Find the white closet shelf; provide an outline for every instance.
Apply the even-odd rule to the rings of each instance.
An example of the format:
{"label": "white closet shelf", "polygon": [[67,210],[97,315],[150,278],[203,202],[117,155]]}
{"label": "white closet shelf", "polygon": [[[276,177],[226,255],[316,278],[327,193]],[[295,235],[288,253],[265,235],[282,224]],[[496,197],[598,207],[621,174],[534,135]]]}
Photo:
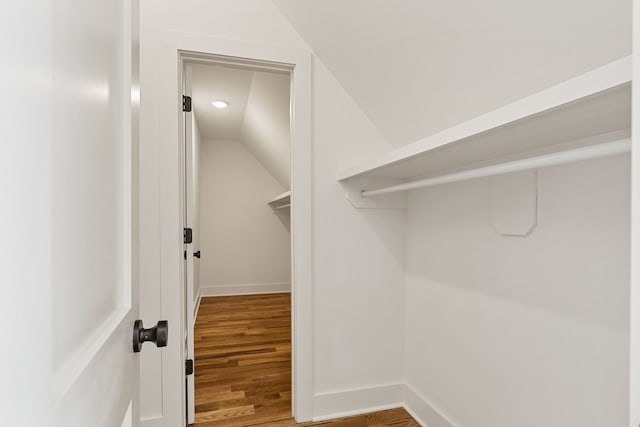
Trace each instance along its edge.
{"label": "white closet shelf", "polygon": [[[466,122],[387,153],[364,164],[339,173],[338,181],[347,181],[357,177],[358,183],[367,178],[383,180],[396,184],[461,172],[583,147],[628,138],[630,134],[631,120],[631,87],[632,65],[631,57],[626,57],[522,99]],[[380,185],[374,185],[365,190],[376,190]]]}
{"label": "white closet shelf", "polygon": [[275,210],[285,209],[290,207],[291,197],[291,191],[286,192],[281,194],[277,196],[273,199],[267,202],[270,207]]}

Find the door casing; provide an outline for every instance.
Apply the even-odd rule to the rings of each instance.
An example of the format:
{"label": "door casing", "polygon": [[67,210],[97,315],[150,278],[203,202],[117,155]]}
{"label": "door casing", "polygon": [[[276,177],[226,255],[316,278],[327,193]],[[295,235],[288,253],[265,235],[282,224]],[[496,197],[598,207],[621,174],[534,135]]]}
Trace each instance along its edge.
{"label": "door casing", "polygon": [[[170,31],[156,33],[157,47],[155,61],[157,76],[157,117],[158,179],[146,181],[140,191],[146,191],[145,185],[159,185],[148,191],[159,191],[159,253],[145,256],[158,256],[160,273],[160,310],[163,318],[171,324],[169,341],[177,343],[184,343],[184,286],[184,271],[182,245],[183,203],[184,197],[181,177],[184,173],[180,152],[180,140],[182,133],[182,75],[184,60],[215,58],[217,62],[228,60],[232,63],[291,70],[291,174],[292,288],[293,414],[298,422],[312,419],[313,381],[312,228],[312,170],[311,91],[311,55],[309,51]],[[167,347],[162,354],[162,425],[185,426],[185,412],[184,349],[181,345]],[[159,290],[154,284],[143,283],[142,295]],[[145,385],[141,384],[143,393]]]}

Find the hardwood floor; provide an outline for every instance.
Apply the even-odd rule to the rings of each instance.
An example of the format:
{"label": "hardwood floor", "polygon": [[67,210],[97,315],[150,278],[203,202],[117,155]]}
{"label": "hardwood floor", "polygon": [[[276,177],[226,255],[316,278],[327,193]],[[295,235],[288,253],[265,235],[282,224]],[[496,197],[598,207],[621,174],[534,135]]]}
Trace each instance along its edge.
{"label": "hardwood floor", "polygon": [[200,305],[194,333],[195,347],[196,425],[200,427],[219,426],[248,426],[270,421],[290,418],[291,395],[291,324],[290,294],[269,294],[261,295],[203,298]]}
{"label": "hardwood floor", "polygon": [[402,408],[359,416],[314,423],[297,424],[291,417],[291,310],[289,294],[267,294],[262,295],[219,297],[202,298],[195,327],[195,383],[196,427],[303,426],[420,426]]}

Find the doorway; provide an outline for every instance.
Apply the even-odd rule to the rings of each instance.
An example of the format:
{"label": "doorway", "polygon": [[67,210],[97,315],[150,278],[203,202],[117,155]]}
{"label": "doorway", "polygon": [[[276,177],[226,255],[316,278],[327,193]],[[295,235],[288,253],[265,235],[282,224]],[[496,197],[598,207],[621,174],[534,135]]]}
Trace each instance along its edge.
{"label": "doorway", "polygon": [[[291,316],[291,150],[290,122],[291,100],[291,69],[271,64],[199,56],[185,58],[183,72],[183,112],[184,147],[183,214],[185,234],[183,246],[184,268],[185,333],[184,352],[187,356],[186,397],[186,422],[210,422],[234,417],[267,421],[292,417]],[[195,372],[189,375],[192,365]]]}
{"label": "doorway", "polygon": [[[145,127],[146,152],[140,156],[143,167],[150,172],[141,175],[141,186],[149,197],[141,205],[141,217],[158,215],[158,224],[149,224],[149,231],[141,239],[141,255],[145,272],[154,275],[143,280],[141,298],[150,307],[156,307],[162,318],[170,322],[169,341],[179,345],[169,345],[157,358],[141,363],[142,394],[149,397],[144,413],[147,419],[167,425],[186,426],[186,403],[185,364],[189,358],[183,344],[186,340],[188,326],[186,322],[183,247],[183,217],[184,189],[182,181],[184,164],[178,142],[183,138],[182,83],[185,62],[196,61],[248,64],[291,71],[291,229],[295,239],[292,243],[292,274],[291,289],[292,311],[292,405],[294,418],[299,422],[311,420],[313,413],[313,360],[312,177],[313,168],[311,104],[312,94],[312,64],[310,51],[259,43],[168,31],[157,33],[156,56],[148,58],[156,71],[154,84],[146,91],[151,106],[156,110],[153,124]],[[153,365],[161,369],[162,377],[153,376]]]}

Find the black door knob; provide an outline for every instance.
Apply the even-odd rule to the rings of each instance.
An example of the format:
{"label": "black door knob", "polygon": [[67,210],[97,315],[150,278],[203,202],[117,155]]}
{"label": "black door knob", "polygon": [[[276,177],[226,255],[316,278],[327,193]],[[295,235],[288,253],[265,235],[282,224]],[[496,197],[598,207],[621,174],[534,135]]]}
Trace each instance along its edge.
{"label": "black door knob", "polygon": [[160,321],[153,327],[148,329],[144,329],[142,320],[137,320],[134,322],[133,335],[133,351],[137,353],[141,351],[143,343],[149,341],[155,343],[157,347],[166,347],[168,340],[168,322],[165,320]]}
{"label": "black door knob", "polygon": [[201,257],[201,253],[200,250],[198,251],[193,253],[193,256],[197,258],[200,258]]}

